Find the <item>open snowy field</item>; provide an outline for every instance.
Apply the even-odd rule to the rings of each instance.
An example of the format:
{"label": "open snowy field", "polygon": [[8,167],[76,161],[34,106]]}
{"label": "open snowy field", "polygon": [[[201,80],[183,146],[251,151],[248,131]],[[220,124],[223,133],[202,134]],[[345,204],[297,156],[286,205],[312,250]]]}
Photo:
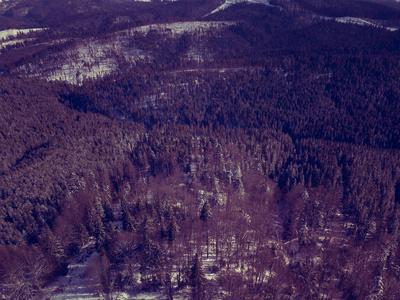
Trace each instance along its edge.
{"label": "open snowy field", "polygon": [[192,33],[196,31],[216,29],[223,28],[235,24],[235,22],[225,21],[197,21],[193,22],[176,22],[172,23],[160,24],[147,25],[134,28],[130,31],[133,32],[147,33],[152,30],[169,32],[175,34]]}
{"label": "open snowy field", "polygon": [[[2,39],[6,39],[11,37],[15,37],[19,34],[27,34],[31,32],[40,31],[44,29],[42,28],[33,28],[29,29],[11,29],[0,31],[0,40]],[[0,1],[1,3],[1,0]]]}
{"label": "open snowy field", "polygon": [[214,10],[205,16],[207,16],[216,13],[219,11],[226,9],[236,4],[247,2],[248,3],[259,4],[263,4],[267,6],[272,6],[268,0],[226,0],[224,3]]}
{"label": "open snowy field", "polygon": [[[47,58],[47,62],[54,61],[46,67],[46,72],[43,71],[43,65],[34,63],[22,66],[19,70],[31,76],[37,76],[42,77],[41,74],[46,74],[43,78],[50,80],[60,80],[75,84],[81,84],[85,79],[94,78],[100,78],[119,69],[121,61],[134,64],[138,61],[142,61],[148,59],[153,59],[153,49],[141,49],[136,42],[151,32],[155,32],[163,37],[163,39],[178,38],[184,34],[192,34],[200,38],[209,33],[216,33],[223,29],[236,24],[236,22],[230,21],[196,21],[194,22],[179,22],[148,25],[133,28],[110,34],[107,39],[100,39],[78,40],[77,45],[64,51],[62,54],[53,54]],[[209,58],[200,44],[193,42],[185,55],[186,59],[201,61]],[[17,30],[3,31],[3,36],[9,36],[18,34]],[[24,40],[3,41],[2,47],[20,42]]]}
{"label": "open snowy field", "polygon": [[385,28],[385,29],[390,31],[394,31],[398,30],[398,28],[388,27],[384,27],[380,25],[364,19],[361,18],[351,17],[346,16],[348,17],[343,17],[335,18],[335,19],[337,22],[354,24],[364,26],[372,26]]}

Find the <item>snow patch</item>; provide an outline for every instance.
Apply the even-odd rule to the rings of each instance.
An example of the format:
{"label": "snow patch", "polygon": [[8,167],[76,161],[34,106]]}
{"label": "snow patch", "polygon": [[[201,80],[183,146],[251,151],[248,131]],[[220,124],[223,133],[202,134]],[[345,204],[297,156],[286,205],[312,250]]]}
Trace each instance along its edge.
{"label": "snow patch", "polygon": [[159,293],[140,293],[142,294],[138,294],[133,297],[132,296],[128,296],[130,297],[125,299],[143,300],[153,300],[166,299],[164,298],[166,297]]}
{"label": "snow patch", "polygon": [[46,289],[47,295],[46,299],[57,300],[79,299],[92,300],[98,300],[99,298],[95,293],[97,284],[91,279],[86,277],[87,266],[98,256],[98,253],[94,251],[94,242],[92,241],[86,245],[81,252],[70,261],[68,268],[68,273],[66,276],[58,278],[59,279]]}
{"label": "snow patch", "polygon": [[99,43],[91,41],[87,43],[78,46],[78,47],[71,50],[66,53],[66,58],[61,66],[54,70],[47,72],[51,76],[47,76],[47,80],[61,80],[76,84],[80,83],[84,80],[90,78],[102,77],[103,76],[109,74],[117,69],[118,65],[113,54],[115,51],[115,45],[103,45]]}
{"label": "snow patch", "polygon": [[397,31],[398,29],[399,28],[389,27],[385,27],[367,20],[359,18],[346,16],[347,17],[334,18],[335,21],[342,23],[352,24],[364,26],[375,26],[373,27],[383,28],[390,31]]}
{"label": "snow patch", "polygon": [[363,19],[359,18],[346,16],[347,17],[343,17],[337,18],[335,20],[342,23],[350,23],[360,25],[376,25],[372,23]]}
{"label": "snow patch", "polygon": [[[132,31],[133,32],[147,33],[152,30],[163,31],[168,32],[174,34],[182,34],[186,32],[192,32],[198,30],[203,30],[216,29],[229,26],[235,24],[235,22],[229,21],[214,21],[210,22],[206,21],[197,21],[193,22],[178,22],[162,24],[155,24],[142,26],[134,28]],[[264,0],[259,0],[262,1]]]}
{"label": "snow patch", "polygon": [[[27,34],[31,32],[40,31],[45,29],[42,28],[33,28],[29,29],[11,29],[0,31],[0,40],[3,39],[9,39],[7,38],[15,37],[19,34]],[[1,3],[1,0],[0,1]]]}
{"label": "snow patch", "polygon": [[25,45],[25,42],[35,40],[33,39],[23,39],[19,40],[19,39],[17,40],[13,40],[1,43],[0,44],[0,49],[4,48],[8,46],[11,46],[16,45],[20,43],[20,44]]}
{"label": "snow patch", "polygon": [[273,7],[274,6],[270,4],[269,0],[226,0],[224,3],[214,10],[205,16],[205,17],[209,15],[213,14],[217,12],[228,8],[233,5],[245,2],[249,3],[258,4],[264,4],[264,5]]}
{"label": "snow patch", "polygon": [[[154,0],[133,0],[136,2],[146,2],[151,3],[149,2],[154,2]],[[175,2],[179,0],[177,0],[159,0],[162,2]]]}

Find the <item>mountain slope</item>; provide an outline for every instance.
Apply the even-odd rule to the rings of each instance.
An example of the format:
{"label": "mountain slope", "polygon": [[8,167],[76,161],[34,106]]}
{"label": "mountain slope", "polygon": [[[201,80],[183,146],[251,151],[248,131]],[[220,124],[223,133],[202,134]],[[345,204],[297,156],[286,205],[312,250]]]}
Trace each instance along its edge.
{"label": "mountain slope", "polygon": [[398,82],[400,71],[400,32],[387,30],[398,25],[398,10],[382,3],[343,1],[274,0],[268,5],[260,3],[237,3],[209,14],[223,5],[222,1],[135,2],[122,0],[57,2],[44,0],[14,2],[2,12],[3,29],[39,27],[45,29],[3,39],[0,54],[0,258],[0,296],[9,299],[123,298],[200,299],[399,299],[400,229],[400,90]]}

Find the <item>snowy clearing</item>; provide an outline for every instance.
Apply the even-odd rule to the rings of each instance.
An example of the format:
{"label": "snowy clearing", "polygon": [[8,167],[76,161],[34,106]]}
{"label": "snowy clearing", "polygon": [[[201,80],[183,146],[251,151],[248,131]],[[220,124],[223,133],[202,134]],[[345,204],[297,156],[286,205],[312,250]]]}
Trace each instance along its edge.
{"label": "snowy clearing", "polygon": [[57,281],[47,288],[48,299],[55,300],[79,299],[92,300],[99,299],[98,295],[95,295],[97,283],[95,283],[93,278],[87,278],[86,274],[88,265],[99,255],[94,250],[94,243],[92,242],[77,256],[73,258],[68,267],[68,274],[63,277],[59,277]]}
{"label": "snowy clearing", "polygon": [[[20,68],[21,71],[32,76],[41,76],[49,80],[59,80],[68,82],[74,84],[81,84],[85,79],[102,77],[118,70],[120,61],[134,64],[138,61],[146,59],[152,59],[151,52],[143,50],[138,47],[134,44],[135,38],[138,34],[146,34],[152,31],[155,31],[167,37],[176,37],[186,33],[195,33],[200,36],[205,34],[210,31],[220,30],[237,23],[230,21],[199,21],[195,22],[180,22],[150,25],[143,26],[117,32],[110,36],[108,40],[99,40],[93,39],[86,41],[79,41],[77,46],[67,50],[60,56],[56,55],[48,58],[55,62],[44,71],[41,62],[35,64],[25,65]],[[187,59],[201,61],[207,58],[205,53],[196,48],[194,44],[187,54]]]}
{"label": "snowy clearing", "polygon": [[190,69],[186,69],[176,70],[169,73],[182,73],[201,72],[216,72],[223,73],[232,71],[233,72],[241,71],[246,70],[262,70],[265,68],[257,67],[232,67],[228,68],[202,68]]}
{"label": "snowy clearing", "polygon": [[376,27],[383,28],[390,31],[396,31],[399,29],[397,28],[389,27],[385,27],[375,23],[360,18],[345,16],[347,17],[334,18],[335,21],[342,23],[347,23],[365,26],[372,26]]}
{"label": "snowy clearing", "polygon": [[35,40],[31,38],[29,39],[23,39],[13,40],[1,43],[0,44],[0,49],[5,47],[10,46],[16,45],[20,43],[24,45],[25,42]]}
{"label": "snowy clearing", "polygon": [[336,21],[346,23],[352,23],[360,25],[376,25],[368,21],[364,20],[360,18],[345,16],[347,17],[344,17],[336,18]]}
{"label": "snowy clearing", "polygon": [[[152,0],[133,0],[136,2],[149,2],[149,3],[154,1]],[[161,2],[174,2],[179,0],[161,0]]]}
{"label": "snowy clearing", "polygon": [[186,32],[192,32],[198,30],[203,30],[216,29],[229,26],[235,24],[235,22],[229,21],[210,21],[212,22],[204,21],[197,21],[193,22],[180,22],[160,24],[156,24],[148,25],[137,27],[131,30],[131,32],[147,33],[152,30],[162,31],[166,31],[175,34],[182,34]]}
{"label": "snowy clearing", "polygon": [[[82,40],[78,41],[77,45],[66,50],[61,54],[50,55],[47,60],[47,65],[42,61],[35,62],[30,64],[21,66],[19,71],[29,76],[38,76],[50,80],[59,80],[68,82],[74,84],[81,84],[85,79],[94,78],[99,78],[118,70],[121,62],[126,63],[134,64],[141,60],[152,59],[152,55],[150,51],[146,51],[136,46],[134,42],[138,34],[146,34],[152,31],[155,31],[167,37],[176,37],[186,33],[195,33],[201,36],[207,34],[208,31],[220,30],[237,23],[230,21],[198,21],[196,22],[180,22],[148,25],[120,31],[112,34],[107,40],[103,40],[91,39],[86,41]],[[193,45],[187,54],[187,59],[201,61],[205,59],[205,54]],[[21,43],[28,40],[17,39],[19,40],[7,40],[0,44],[0,48],[10,45]],[[17,35],[19,30],[8,31],[8,30],[3,32],[3,36]],[[55,63],[49,64],[50,60]]]}
{"label": "snowy clearing", "polygon": [[115,44],[102,44],[95,41],[90,41],[75,48],[66,52],[64,60],[55,70],[49,70],[47,78],[49,80],[60,80],[72,83],[80,83],[87,78],[92,78],[101,77],[116,70],[118,66],[114,56]]}
{"label": "snowy clearing", "polygon": [[258,4],[264,4],[264,5],[273,7],[268,0],[226,0],[225,3],[224,3],[214,10],[205,16],[205,17],[209,15],[213,14],[219,11],[226,9],[231,6],[237,4],[245,2],[249,3]]}
{"label": "snowy clearing", "polygon": [[[32,28],[30,29],[11,29],[0,31],[0,40],[2,39],[6,39],[11,37],[15,37],[19,34],[26,34],[32,32],[44,30],[43,28]],[[1,0],[0,1],[1,3]]]}

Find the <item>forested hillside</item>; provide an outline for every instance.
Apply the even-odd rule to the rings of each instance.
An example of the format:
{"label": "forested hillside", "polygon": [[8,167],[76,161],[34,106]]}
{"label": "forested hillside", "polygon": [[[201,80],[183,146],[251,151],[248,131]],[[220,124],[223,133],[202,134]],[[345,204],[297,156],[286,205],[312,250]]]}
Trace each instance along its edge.
{"label": "forested hillside", "polygon": [[[101,1],[69,2],[66,9],[51,1],[13,2],[0,3],[2,29],[43,28],[34,32],[16,34],[0,40],[0,292],[3,299],[134,299],[142,292],[165,299],[398,299],[400,287],[400,63],[399,11],[395,3],[306,1],[272,1],[261,4],[242,3],[227,5],[213,13],[224,2],[194,1],[158,2]],[[70,291],[78,266],[81,288]]]}

